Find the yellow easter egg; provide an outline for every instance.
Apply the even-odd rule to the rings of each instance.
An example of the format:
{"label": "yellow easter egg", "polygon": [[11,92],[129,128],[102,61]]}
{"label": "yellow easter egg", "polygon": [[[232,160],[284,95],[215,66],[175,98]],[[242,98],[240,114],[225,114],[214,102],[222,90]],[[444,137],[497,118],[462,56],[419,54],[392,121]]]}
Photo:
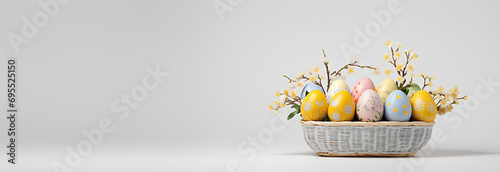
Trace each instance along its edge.
{"label": "yellow easter egg", "polygon": [[426,91],[425,90],[421,90],[417,92],[416,92],[412,98],[411,100],[412,108],[412,119],[415,120],[427,122],[433,122],[436,117],[437,111],[437,107],[435,102],[431,95]]}
{"label": "yellow easter egg", "polygon": [[301,111],[303,120],[308,121],[322,121],[325,119],[328,112],[328,103],[325,96],[321,91],[317,90],[314,90],[308,94],[302,102],[301,107]]}
{"label": "yellow easter egg", "polygon": [[377,88],[377,92],[381,98],[384,104],[389,94],[393,92],[391,91],[397,90],[398,88],[394,80],[388,78],[388,79],[385,80],[381,82]]}
{"label": "yellow easter egg", "polygon": [[349,92],[345,91],[340,91],[333,96],[328,107],[328,116],[331,121],[352,121],[355,115],[355,109],[354,100]]}
{"label": "yellow easter egg", "polygon": [[347,84],[344,80],[338,79],[334,81],[333,80],[332,84],[331,84],[327,94],[327,101],[330,102],[333,96],[337,93],[341,91],[346,91],[350,92],[349,86]]}

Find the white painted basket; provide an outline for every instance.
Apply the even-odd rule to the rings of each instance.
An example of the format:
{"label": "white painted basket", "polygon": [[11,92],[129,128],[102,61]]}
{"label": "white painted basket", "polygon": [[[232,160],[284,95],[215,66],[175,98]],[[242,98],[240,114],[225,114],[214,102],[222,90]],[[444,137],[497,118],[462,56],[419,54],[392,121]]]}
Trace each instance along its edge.
{"label": "white painted basket", "polygon": [[393,122],[389,121],[375,122],[330,122],[308,121],[301,121],[302,126],[306,143],[320,156],[414,156],[430,139],[434,122],[422,122],[418,121],[410,122]]}

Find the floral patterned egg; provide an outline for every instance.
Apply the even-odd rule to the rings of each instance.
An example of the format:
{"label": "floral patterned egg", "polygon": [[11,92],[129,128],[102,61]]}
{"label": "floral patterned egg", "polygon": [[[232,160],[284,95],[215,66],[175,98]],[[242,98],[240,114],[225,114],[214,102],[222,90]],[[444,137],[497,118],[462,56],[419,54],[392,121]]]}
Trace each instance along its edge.
{"label": "floral patterned egg", "polygon": [[412,115],[412,106],[405,93],[399,90],[396,90],[389,94],[389,95],[386,100],[384,110],[385,114],[384,115],[387,120],[392,121],[399,121],[404,122],[409,120]]}
{"label": "floral patterned egg", "polygon": [[433,122],[436,117],[437,111],[437,107],[435,102],[431,95],[426,91],[425,90],[421,90],[417,92],[416,92],[412,98],[411,102],[413,110],[412,115],[412,119],[415,120],[427,122]]}
{"label": "floral patterned egg", "polygon": [[370,78],[365,77],[363,78],[362,78],[358,81],[353,90],[351,93],[355,103],[357,103],[359,98],[364,91],[370,89],[376,91],[373,83]]}
{"label": "floral patterned egg", "polygon": [[377,92],[378,94],[381,98],[383,103],[385,103],[387,96],[393,91],[398,89],[397,85],[396,84],[393,80],[388,78],[381,82],[377,88]]}
{"label": "floral patterned egg", "polygon": [[302,118],[306,121],[322,121],[325,119],[328,112],[328,103],[326,100],[326,98],[322,92],[318,90],[313,90],[308,94],[302,102],[301,107]]}
{"label": "floral patterned egg", "polygon": [[322,87],[314,83],[310,83],[306,84],[302,90],[300,97],[302,99],[304,99],[308,94],[314,90],[318,90],[322,92],[324,96],[325,94],[325,93]]}
{"label": "floral patterned egg", "polygon": [[328,116],[331,121],[352,121],[354,117],[355,113],[355,109],[354,102],[349,92],[345,91],[340,91],[332,97],[332,99],[328,108]]}
{"label": "floral patterned egg", "polygon": [[381,120],[384,112],[384,105],[381,98],[380,97],[375,91],[371,90],[367,90],[363,92],[363,93],[359,99],[359,100],[356,106],[356,113],[359,120],[365,122],[375,122]]}
{"label": "floral patterned egg", "polygon": [[341,91],[348,91],[350,94],[350,90],[347,84],[344,80],[339,79],[332,82],[328,91],[327,97],[327,101],[330,102],[333,96],[337,93]]}

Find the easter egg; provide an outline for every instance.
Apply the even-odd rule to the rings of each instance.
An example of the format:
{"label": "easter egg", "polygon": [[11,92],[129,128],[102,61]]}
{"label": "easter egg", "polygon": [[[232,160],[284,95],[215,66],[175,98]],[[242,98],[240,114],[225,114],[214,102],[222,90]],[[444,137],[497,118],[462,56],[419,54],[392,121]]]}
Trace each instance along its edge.
{"label": "easter egg", "polygon": [[367,90],[363,92],[363,93],[360,97],[358,102],[356,106],[356,113],[359,120],[365,122],[375,122],[381,120],[384,112],[384,105],[381,98],[380,97],[375,91],[371,90]]}
{"label": "easter egg", "polygon": [[352,121],[354,117],[355,113],[355,109],[354,101],[348,91],[340,91],[333,96],[328,107],[328,116],[331,121]]}
{"label": "easter egg", "polygon": [[412,98],[411,102],[413,110],[412,115],[412,119],[415,120],[427,122],[433,122],[436,117],[437,111],[437,107],[435,102],[431,95],[426,91],[425,90],[421,90],[417,92],[416,92]]}
{"label": "easter egg", "polygon": [[322,87],[314,83],[310,83],[306,84],[302,90],[300,97],[302,99],[304,99],[308,94],[314,90],[318,90],[322,92],[324,96],[325,94],[325,93]]}
{"label": "easter egg", "polygon": [[306,121],[322,121],[325,119],[328,112],[328,103],[326,100],[326,98],[322,92],[318,90],[314,90],[308,94],[302,102],[301,107],[302,118]]}
{"label": "easter egg", "polygon": [[421,89],[419,85],[415,83],[411,83],[410,85],[406,87],[403,91],[408,95],[410,92],[414,91],[415,93],[421,90]]}
{"label": "easter egg", "polygon": [[377,92],[378,94],[381,98],[383,103],[385,103],[387,96],[393,91],[398,89],[397,85],[396,84],[393,80],[388,78],[381,82],[377,88]]}
{"label": "easter egg", "polygon": [[392,121],[402,121],[400,122],[408,121],[412,115],[412,106],[405,93],[399,90],[396,90],[389,94],[389,95],[386,100],[385,104],[384,109],[385,114],[384,115],[387,120]]}
{"label": "easter egg", "polygon": [[341,91],[346,91],[350,92],[350,90],[347,84],[344,80],[339,79],[332,82],[328,91],[327,98],[328,102],[330,102],[333,96],[337,93]]}
{"label": "easter egg", "polygon": [[370,78],[364,77],[357,82],[352,92],[351,93],[355,103],[357,103],[359,98],[364,91],[370,89],[376,91],[373,83]]}

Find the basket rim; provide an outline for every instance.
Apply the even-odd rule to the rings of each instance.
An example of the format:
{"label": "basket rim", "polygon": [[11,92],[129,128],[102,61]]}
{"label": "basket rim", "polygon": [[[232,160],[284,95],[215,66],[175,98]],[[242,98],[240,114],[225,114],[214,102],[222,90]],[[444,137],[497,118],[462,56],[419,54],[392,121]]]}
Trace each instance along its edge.
{"label": "basket rim", "polygon": [[334,122],[328,121],[302,121],[299,123],[303,126],[432,126],[436,123],[434,122],[427,122],[419,121],[403,122],[389,121],[369,122],[363,122],[355,121],[357,122],[349,121]]}

